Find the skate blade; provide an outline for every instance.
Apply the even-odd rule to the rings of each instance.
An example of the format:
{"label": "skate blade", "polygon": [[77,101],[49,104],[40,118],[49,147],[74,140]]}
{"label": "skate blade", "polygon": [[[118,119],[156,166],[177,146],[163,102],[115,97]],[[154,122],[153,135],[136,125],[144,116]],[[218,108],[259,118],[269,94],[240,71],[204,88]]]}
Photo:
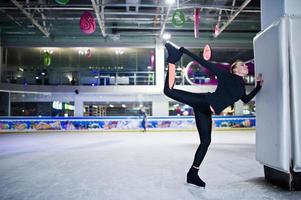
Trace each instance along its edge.
{"label": "skate blade", "polygon": [[204,191],[206,186],[202,187],[204,186],[199,186],[189,183],[185,182],[184,184],[190,187],[200,189],[204,189]]}
{"label": "skate blade", "polygon": [[180,49],[180,47],[170,41],[166,41],[166,43],[168,43],[172,45],[172,46],[178,50]]}

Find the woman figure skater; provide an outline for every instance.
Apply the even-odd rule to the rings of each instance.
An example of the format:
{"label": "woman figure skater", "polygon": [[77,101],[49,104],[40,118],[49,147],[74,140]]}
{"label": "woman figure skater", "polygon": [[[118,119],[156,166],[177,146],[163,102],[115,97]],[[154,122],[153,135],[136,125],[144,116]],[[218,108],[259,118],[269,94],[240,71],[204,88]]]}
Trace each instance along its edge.
{"label": "woman figure skater", "polygon": [[[230,72],[219,68],[212,63],[207,61],[200,57],[195,55],[183,47],[179,48],[170,42],[166,42],[165,46],[168,52],[168,56],[167,60],[168,64],[168,69],[164,89],[164,94],[169,97],[175,100],[191,106],[193,108],[195,115],[195,121],[200,139],[200,144],[198,147],[194,157],[193,163],[187,174],[187,183],[201,187],[205,187],[206,183],[198,176],[198,170],[206,154],[208,148],[211,142],[212,114],[219,114],[227,107],[234,104],[235,101],[241,100],[245,103],[249,102],[257,93],[260,89],[263,83],[262,75],[260,74],[256,77],[257,84],[254,90],[246,96],[245,86],[242,78],[248,74],[248,66],[243,62],[239,60],[232,64]],[[214,93],[193,93],[176,89],[174,89],[175,77],[175,63],[180,60],[183,53],[189,56],[195,60],[201,65],[215,74],[218,80],[218,84]]]}

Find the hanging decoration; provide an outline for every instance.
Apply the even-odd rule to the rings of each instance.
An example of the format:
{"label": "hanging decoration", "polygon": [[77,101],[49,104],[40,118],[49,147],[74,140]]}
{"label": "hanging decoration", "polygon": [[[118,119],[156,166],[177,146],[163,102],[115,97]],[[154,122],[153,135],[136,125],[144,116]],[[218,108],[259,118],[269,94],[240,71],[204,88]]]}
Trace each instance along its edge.
{"label": "hanging decoration", "polygon": [[220,31],[220,26],[218,22],[215,26],[214,33],[215,37],[216,36],[218,35]]}
{"label": "hanging decoration", "polygon": [[153,50],[151,50],[150,55],[150,65],[151,69],[154,69],[155,65],[155,55],[153,54],[155,54]]}
{"label": "hanging decoration", "polygon": [[208,61],[209,60],[210,60],[212,53],[211,48],[209,44],[207,44],[204,46],[203,53],[203,58]]}
{"label": "hanging decoration", "polygon": [[55,2],[61,5],[65,5],[70,1],[68,0],[55,0]]}
{"label": "hanging decoration", "polygon": [[174,27],[182,27],[184,25],[185,21],[185,16],[183,12],[181,10],[177,9],[173,14],[172,19],[172,23]]}
{"label": "hanging decoration", "polygon": [[194,11],[194,37],[197,38],[199,37],[199,31],[200,15],[200,10],[199,8],[195,8]]}
{"label": "hanging decoration", "polygon": [[49,52],[45,52],[44,55],[44,65],[46,66],[50,66],[51,64],[51,56]]}
{"label": "hanging decoration", "polygon": [[87,34],[91,34],[95,32],[96,28],[96,24],[95,20],[93,16],[89,11],[85,11],[82,15],[80,19],[80,28],[83,33]]}

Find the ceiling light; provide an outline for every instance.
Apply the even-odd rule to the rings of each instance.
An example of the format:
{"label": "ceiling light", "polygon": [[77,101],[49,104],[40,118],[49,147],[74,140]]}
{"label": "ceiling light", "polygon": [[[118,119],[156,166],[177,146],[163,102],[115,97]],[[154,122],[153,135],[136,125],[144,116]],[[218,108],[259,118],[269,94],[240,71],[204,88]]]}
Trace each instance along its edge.
{"label": "ceiling light", "polygon": [[164,40],[169,40],[171,37],[170,33],[164,33],[162,37]]}
{"label": "ceiling light", "polygon": [[120,55],[124,54],[124,51],[122,50],[117,49],[119,50],[115,50],[115,54],[118,55]]}
{"label": "ceiling light", "polygon": [[175,2],[175,0],[166,0],[166,3],[171,5],[172,4],[176,3]]}

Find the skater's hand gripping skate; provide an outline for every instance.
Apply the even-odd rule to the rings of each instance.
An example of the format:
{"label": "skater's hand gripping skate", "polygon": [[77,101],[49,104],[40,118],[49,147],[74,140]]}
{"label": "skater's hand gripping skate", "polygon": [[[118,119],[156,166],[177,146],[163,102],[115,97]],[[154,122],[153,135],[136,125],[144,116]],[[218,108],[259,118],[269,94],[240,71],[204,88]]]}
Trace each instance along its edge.
{"label": "skater's hand gripping skate", "polygon": [[168,52],[167,62],[170,63],[174,64],[179,61],[181,57],[184,54],[177,49],[180,47],[178,47],[174,44],[168,41],[169,42],[166,42],[165,46]]}

